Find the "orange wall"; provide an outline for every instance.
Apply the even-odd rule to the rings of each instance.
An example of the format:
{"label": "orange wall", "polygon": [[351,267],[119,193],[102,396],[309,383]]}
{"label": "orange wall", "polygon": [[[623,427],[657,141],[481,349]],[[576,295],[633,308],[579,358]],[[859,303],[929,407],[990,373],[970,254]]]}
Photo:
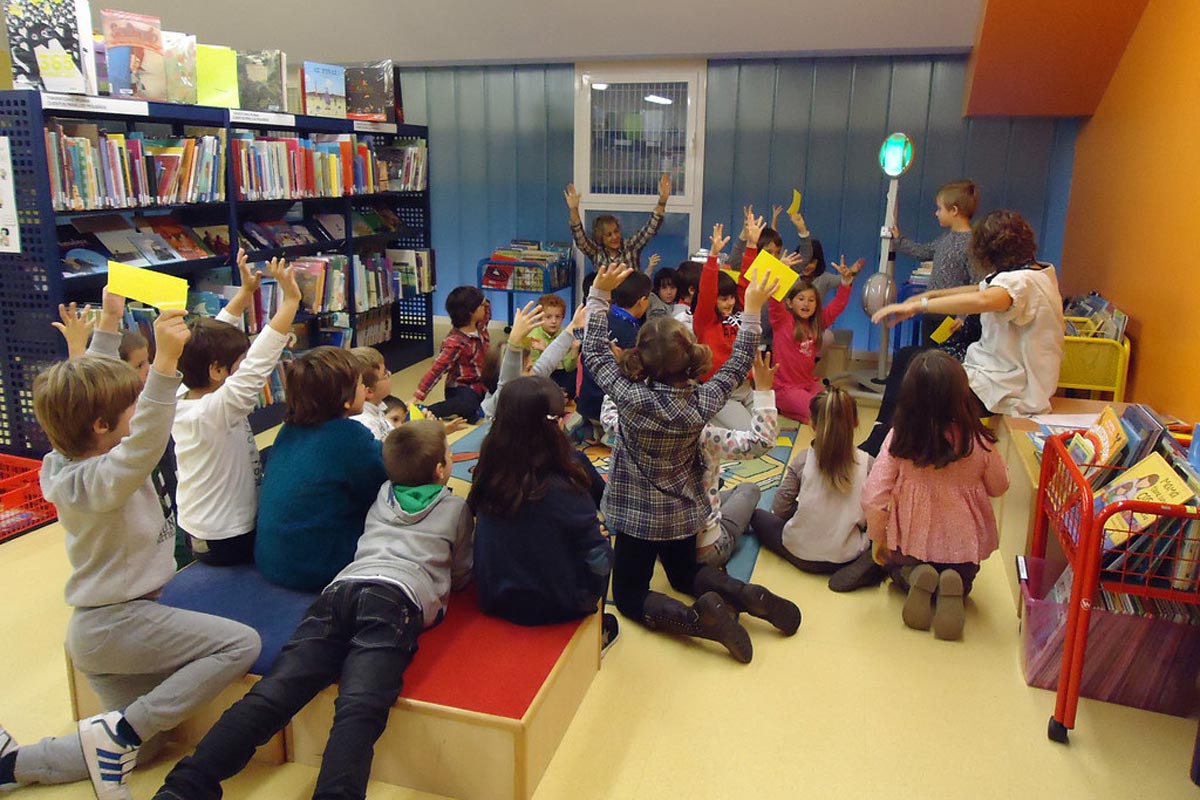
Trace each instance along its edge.
{"label": "orange wall", "polygon": [[969,62],[964,111],[967,116],[991,115],[1014,116],[1085,116],[1094,113],[1148,0],[986,0]]}
{"label": "orange wall", "polygon": [[1079,136],[1065,234],[1062,271],[1065,294],[1095,289],[1129,313],[1133,350],[1128,398],[1193,421],[1200,420],[1200,238],[1200,117],[1200,3],[1195,0],[1150,0],[1093,118],[1084,125]]}

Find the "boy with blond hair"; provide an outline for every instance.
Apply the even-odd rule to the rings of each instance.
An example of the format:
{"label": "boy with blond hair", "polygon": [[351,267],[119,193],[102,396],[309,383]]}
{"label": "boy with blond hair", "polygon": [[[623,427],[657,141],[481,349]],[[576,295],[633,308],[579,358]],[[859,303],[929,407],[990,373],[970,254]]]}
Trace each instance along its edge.
{"label": "boy with blond hair", "polygon": [[262,277],[251,270],[244,251],[238,251],[237,264],[242,276],[239,291],[215,319],[201,318],[189,322],[191,337],[179,361],[187,393],[180,399],[172,430],[178,474],[177,502],[179,528],[185,532],[194,558],[213,567],[253,562],[257,510],[263,473],[258,448],[248,420],[258,397],[290,339],[291,326],[302,297],[291,267],[280,259],[272,259],[265,268],[281,289],[280,307],[252,344],[242,329],[242,314],[258,288]]}
{"label": "boy with blond hair", "polygon": [[261,646],[257,633],[245,625],[209,615],[162,606],[155,600],[174,573],[174,529],[165,518],[150,476],[168,442],[181,376],[176,367],[190,334],[181,311],[164,311],[155,323],[156,357],[143,389],[136,370],[116,358],[124,300],[108,294],[87,356],[52,365],[34,383],[34,410],[54,449],[44,459],[40,479],[45,498],[57,506],[72,570],[64,595],[74,610],[68,626],[66,646],[73,663],[86,677],[108,711],[79,722],[78,732],[21,747],[0,727],[0,791],[31,783],[64,783],[89,779],[99,800],[130,800],[126,779],[139,757],[147,760],[163,741],[157,736],[180,724],[253,665]]}
{"label": "boy with blond hair", "polygon": [[[536,364],[543,353],[560,333],[565,319],[566,303],[558,294],[547,294],[540,297],[536,302],[542,309],[542,322],[528,334],[527,341],[530,351],[530,364]],[[576,395],[576,376],[580,343],[575,341],[560,362],[552,368],[548,375],[563,391],[567,398],[573,400]],[[544,370],[540,374],[547,374]]]}
{"label": "boy with blond hair", "polygon": [[350,352],[359,362],[363,371],[363,381],[366,391],[362,413],[350,417],[369,429],[378,441],[383,441],[394,427],[387,417],[388,411],[385,401],[391,391],[391,373],[386,366],[383,356],[376,348],[368,346],[353,347]]}
{"label": "boy with blond hair", "polygon": [[442,426],[435,420],[417,420],[393,430],[382,445],[387,478],[368,514],[353,561],[335,576],[311,607],[270,672],[222,716],[194,750],[170,772],[154,800],[217,800],[223,794],[219,783],[243,770],[257,747],[285,726],[297,711],[333,682],[340,684],[335,713],[313,797],[365,798],[375,743],[384,730],[423,631],[440,622],[446,612],[450,590],[463,589],[471,575],[474,519],[465,501],[446,488],[452,469],[452,458]]}

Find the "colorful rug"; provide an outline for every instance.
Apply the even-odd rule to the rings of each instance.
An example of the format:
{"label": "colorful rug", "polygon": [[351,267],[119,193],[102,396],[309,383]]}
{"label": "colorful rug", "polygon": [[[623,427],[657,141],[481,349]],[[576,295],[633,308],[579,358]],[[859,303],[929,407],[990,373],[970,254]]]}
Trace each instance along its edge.
{"label": "colorful rug", "polygon": [[[722,483],[725,488],[744,483],[753,483],[759,486],[763,496],[758,507],[769,509],[795,444],[798,431],[793,427],[780,431],[774,448],[759,458],[742,461],[729,461],[722,464]],[[489,428],[488,423],[481,423],[472,429],[452,436],[451,449],[454,461],[450,486],[462,497],[469,491],[473,471],[478,459],[479,449]],[[730,574],[744,581],[749,580],[757,560],[760,545],[754,536],[744,536],[726,568]],[[611,450],[607,445],[596,445],[583,449],[590,461],[602,475],[607,475]]]}

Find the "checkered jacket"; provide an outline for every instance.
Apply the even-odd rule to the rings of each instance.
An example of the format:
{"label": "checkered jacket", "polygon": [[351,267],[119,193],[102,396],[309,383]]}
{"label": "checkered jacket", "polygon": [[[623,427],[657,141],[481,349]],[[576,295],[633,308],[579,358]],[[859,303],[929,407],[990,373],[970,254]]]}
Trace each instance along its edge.
{"label": "checkered jacket", "polygon": [[454,327],[443,341],[440,351],[433,364],[420,381],[413,398],[422,401],[445,373],[447,388],[464,386],[476,391],[481,397],[487,392],[481,376],[484,360],[490,344],[490,337],[485,322],[479,326],[477,336],[469,335]]}
{"label": "checkered jacket", "polygon": [[571,230],[573,239],[576,245],[593,263],[597,269],[605,265],[622,263],[641,271],[640,259],[641,251],[657,233],[663,222],[665,215],[655,210],[645,225],[631,236],[623,241],[622,250],[616,255],[610,255],[601,243],[588,236],[583,229],[582,222],[571,224]]}
{"label": "checkered jacket", "polygon": [[609,479],[601,507],[610,530],[652,541],[673,541],[695,535],[701,530],[710,511],[704,489],[705,466],[700,444],[702,431],[750,369],[760,334],[760,315],[746,313],[731,356],[724,366],[705,384],[676,387],[654,382],[633,382],[623,375],[609,349],[608,324],[609,293],[594,287],[588,301],[588,322],[582,350],[583,362],[601,388],[618,406],[619,426],[609,470]]}

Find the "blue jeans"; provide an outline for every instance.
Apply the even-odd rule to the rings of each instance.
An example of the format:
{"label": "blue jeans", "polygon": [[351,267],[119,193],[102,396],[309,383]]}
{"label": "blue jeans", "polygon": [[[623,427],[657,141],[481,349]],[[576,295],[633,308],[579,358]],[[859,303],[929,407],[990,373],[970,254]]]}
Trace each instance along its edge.
{"label": "blue jeans", "polygon": [[340,682],[333,723],[312,798],[365,798],[375,743],[386,727],[388,715],[401,690],[403,674],[417,650],[417,637],[423,629],[423,611],[398,586],[380,581],[346,580],[331,584],[313,604],[267,676],[222,716],[196,748],[194,755],[184,758],[168,775],[163,789],[188,800],[205,800],[221,798],[220,781],[241,772],[258,747],[275,735],[305,704],[335,680]]}

